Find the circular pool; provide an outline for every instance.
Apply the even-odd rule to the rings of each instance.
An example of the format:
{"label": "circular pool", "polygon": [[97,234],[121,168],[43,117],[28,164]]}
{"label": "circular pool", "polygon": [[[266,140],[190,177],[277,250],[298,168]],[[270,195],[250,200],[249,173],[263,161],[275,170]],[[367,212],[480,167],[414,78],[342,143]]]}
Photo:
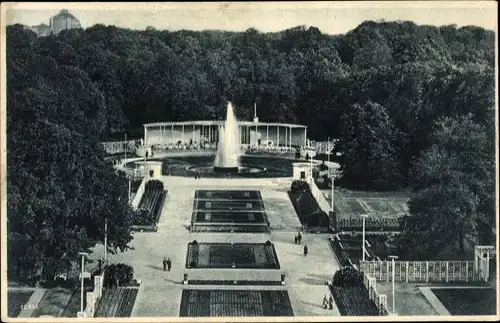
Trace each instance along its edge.
{"label": "circular pool", "polygon": [[[242,178],[265,178],[288,177],[292,177],[293,173],[293,167],[292,163],[297,160],[274,157],[250,156],[240,156],[240,165],[236,171],[229,173],[216,171],[213,167],[215,156],[183,156],[181,157],[170,157],[149,159],[147,160],[163,161],[162,170],[163,175],[194,177],[197,173],[203,178],[223,178],[227,177]],[[135,168],[135,162],[130,162],[125,167]]]}

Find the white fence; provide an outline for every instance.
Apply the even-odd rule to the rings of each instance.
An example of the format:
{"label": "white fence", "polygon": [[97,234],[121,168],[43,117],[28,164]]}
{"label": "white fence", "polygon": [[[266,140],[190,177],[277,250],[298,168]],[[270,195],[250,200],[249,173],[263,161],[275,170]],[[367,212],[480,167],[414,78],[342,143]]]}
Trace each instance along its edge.
{"label": "white fence", "polygon": [[[440,282],[475,282],[484,281],[483,272],[475,268],[475,261],[394,261],[394,278],[396,282],[417,283]],[[360,263],[360,268],[365,274],[376,279],[376,280],[389,282],[392,280],[393,264],[391,261],[366,261]]]}
{"label": "white fence", "polygon": [[145,190],[146,178],[147,177],[144,177],[138,189],[137,190],[133,199],[131,202],[131,206],[136,210],[139,205],[140,201],[143,195]]}
{"label": "white fence", "polygon": [[96,309],[96,305],[99,299],[101,298],[103,290],[103,286],[105,271],[104,271],[99,275],[94,276],[94,291],[86,293],[86,307],[83,313],[78,311],[78,317],[94,317]]}
{"label": "white fence", "polygon": [[313,180],[309,183],[310,184],[311,192],[313,196],[316,200],[318,204],[322,211],[326,212],[328,215],[331,210],[331,206],[330,205],[325,198],[323,194],[319,189]]}
{"label": "white fence", "polygon": [[387,304],[387,295],[383,294],[379,294],[376,287],[376,280],[375,278],[365,274],[364,279],[364,285],[366,288],[369,294],[369,298],[374,302],[376,306],[379,311],[379,314],[383,316],[388,315]]}

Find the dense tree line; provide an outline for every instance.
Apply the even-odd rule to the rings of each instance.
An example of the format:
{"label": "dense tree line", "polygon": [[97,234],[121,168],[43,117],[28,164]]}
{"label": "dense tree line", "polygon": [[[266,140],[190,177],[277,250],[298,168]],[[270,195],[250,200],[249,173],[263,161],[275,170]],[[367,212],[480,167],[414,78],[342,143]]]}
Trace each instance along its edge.
{"label": "dense tree line", "polygon": [[[124,179],[103,163],[103,152],[95,144],[116,132],[138,128],[145,122],[224,118],[227,100],[232,101],[239,119],[251,120],[254,101],[261,121],[297,122],[308,126],[308,137],[323,141],[327,136],[341,139],[339,148],[344,154],[342,185],[368,189],[396,189],[433,177],[421,167],[435,161],[431,151],[441,149],[451,155],[460,154],[461,145],[454,146],[438,141],[443,120],[466,118],[471,130],[483,135],[487,145],[492,143],[495,63],[494,32],[477,27],[419,26],[411,22],[379,22],[367,21],[345,35],[330,36],[313,27],[298,27],[275,33],[261,33],[253,29],[242,32],[205,31],[159,31],[151,28],[141,31],[98,25],[85,29],[65,30],[58,35],[40,38],[20,25],[7,26],[8,205],[10,237],[20,244],[40,240],[36,247],[9,247],[9,251],[33,249],[29,252],[16,252],[39,262],[52,253],[61,256],[77,248],[61,242],[71,235],[79,248],[87,247],[102,235],[102,229],[94,227],[105,215],[116,219],[114,246],[125,248],[130,238],[126,228],[131,218],[125,200]],[[478,188],[481,184],[464,188],[487,200],[489,190]],[[492,151],[485,149],[479,157],[494,161]],[[489,204],[478,203],[477,207],[488,218]],[[430,178],[427,184],[415,185],[417,191],[431,187],[433,182]],[[456,142],[461,144],[464,134],[456,130]],[[412,206],[412,214],[430,213]],[[47,219],[52,217],[60,227],[50,226]],[[77,237],[85,236],[85,244]]]}
{"label": "dense tree line", "polygon": [[98,144],[102,133],[106,131],[106,100],[98,85],[89,78],[88,74],[75,66],[62,64],[52,57],[40,53],[38,38],[16,27],[8,27],[7,48],[7,186],[8,272],[10,277],[53,279],[54,275],[66,272],[78,258],[78,252],[87,251],[104,238],[104,218],[108,219],[109,251],[125,250],[132,238],[129,230],[133,212],[128,205],[127,181],[123,174],[116,174],[110,165],[104,161],[104,152]]}
{"label": "dense tree line", "polygon": [[[320,140],[330,137],[340,138],[342,150],[353,152],[347,159],[371,160],[368,168],[375,169],[382,158],[389,160],[391,170],[386,177],[384,171],[368,172],[356,163],[346,163],[344,183],[368,188],[393,189],[405,185],[413,162],[430,144],[434,123],[441,117],[472,114],[476,122],[483,123],[492,118],[491,111],[494,106],[494,33],[477,27],[419,26],[411,22],[379,22],[367,21],[345,35],[332,36],[323,34],[316,28],[300,26],[276,33],[259,33],[255,28],[242,32],[202,31],[161,31],[150,29],[139,31],[99,25],[83,30],[67,30],[58,35],[34,40],[31,49],[45,59],[52,59],[59,65],[75,68],[88,77],[102,97],[101,140],[117,131],[140,128],[145,122],[224,118],[226,102],[231,99],[240,119],[252,120],[254,101],[261,121],[296,122],[307,125],[309,138]],[[377,107],[377,117],[385,118],[384,124],[370,130],[363,123],[358,130],[365,134],[353,142],[345,127],[361,114],[369,114],[374,103]],[[377,132],[378,156],[360,155],[359,147],[374,147],[372,130]],[[35,38],[30,32],[17,30],[19,37]]]}

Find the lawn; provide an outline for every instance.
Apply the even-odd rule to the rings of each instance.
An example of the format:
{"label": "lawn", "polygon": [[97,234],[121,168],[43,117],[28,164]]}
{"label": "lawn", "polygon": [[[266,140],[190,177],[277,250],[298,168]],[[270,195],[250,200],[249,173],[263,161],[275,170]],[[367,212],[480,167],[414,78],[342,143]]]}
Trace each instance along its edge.
{"label": "lawn", "polygon": [[[39,317],[43,315],[48,315],[56,317],[76,317],[79,310],[80,312],[80,292],[76,290],[61,288],[54,288],[47,291],[42,298],[37,308],[32,313],[31,317]],[[84,295],[84,307],[86,306],[85,293]]]}
{"label": "lawn", "polygon": [[25,290],[27,291],[21,290],[23,291],[8,291],[7,299],[8,313],[8,317],[17,317],[23,308],[23,307],[28,301],[33,293],[33,291]]}
{"label": "lawn", "polygon": [[364,207],[364,206],[360,204],[360,202],[356,199],[349,199],[351,200],[347,200],[346,202],[348,205],[352,214],[354,215],[358,215],[367,213],[367,211]]}
{"label": "lawn", "polygon": [[496,315],[496,291],[492,288],[432,288],[431,290],[450,313],[452,315]]}

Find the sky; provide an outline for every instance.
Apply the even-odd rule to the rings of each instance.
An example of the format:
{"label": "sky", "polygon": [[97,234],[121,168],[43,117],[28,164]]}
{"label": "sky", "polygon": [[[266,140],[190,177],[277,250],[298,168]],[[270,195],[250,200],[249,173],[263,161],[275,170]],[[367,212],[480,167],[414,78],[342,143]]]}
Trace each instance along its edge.
{"label": "sky", "polygon": [[161,3],[9,3],[9,8],[5,11],[7,24],[19,23],[29,25],[48,24],[50,17],[56,14],[62,9],[67,9],[80,20],[81,25],[86,28],[98,23],[120,27],[143,30],[148,26],[173,31],[182,29],[195,30],[215,29],[219,30],[244,31],[251,27],[263,32],[274,32],[301,25],[318,27],[321,32],[332,35],[345,33],[367,20],[410,20],[420,25],[434,25],[438,26],[454,24],[458,26],[474,25],[496,31],[497,13],[497,5],[495,1],[393,1],[389,2],[377,1],[332,1],[330,2],[249,2]]}

